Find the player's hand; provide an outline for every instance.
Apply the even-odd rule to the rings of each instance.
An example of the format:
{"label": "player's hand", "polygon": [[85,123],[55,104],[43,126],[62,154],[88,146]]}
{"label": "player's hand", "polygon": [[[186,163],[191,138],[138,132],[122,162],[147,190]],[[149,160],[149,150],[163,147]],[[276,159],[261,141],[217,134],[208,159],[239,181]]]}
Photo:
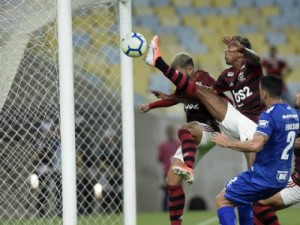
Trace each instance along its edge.
{"label": "player's hand", "polygon": [[233,37],[226,36],[224,37],[223,38],[223,42],[228,46],[228,50],[226,51],[233,52],[243,52],[245,48],[242,44]]}
{"label": "player's hand", "polygon": [[143,104],[145,105],[141,105],[140,108],[140,112],[145,113],[151,110],[150,109],[150,108],[148,104]]}
{"label": "player's hand", "polygon": [[229,138],[225,135],[218,132],[214,134],[211,138],[212,141],[218,145],[222,147],[226,147],[224,148],[228,147],[228,143],[230,142]]}
{"label": "player's hand", "polygon": [[158,99],[167,100],[169,100],[170,96],[162,92],[155,90],[151,90],[150,92],[155,95]]}

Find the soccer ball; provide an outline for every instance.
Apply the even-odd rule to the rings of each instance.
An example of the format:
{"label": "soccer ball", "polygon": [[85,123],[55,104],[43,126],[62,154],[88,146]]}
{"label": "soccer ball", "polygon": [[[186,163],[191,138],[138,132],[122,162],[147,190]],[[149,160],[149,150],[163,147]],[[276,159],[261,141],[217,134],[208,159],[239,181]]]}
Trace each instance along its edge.
{"label": "soccer ball", "polygon": [[147,49],[147,42],[143,35],[139,33],[135,32],[130,32],[132,33],[129,33],[122,38],[121,44],[122,50],[127,56],[135,58],[138,57],[142,56],[143,54]]}

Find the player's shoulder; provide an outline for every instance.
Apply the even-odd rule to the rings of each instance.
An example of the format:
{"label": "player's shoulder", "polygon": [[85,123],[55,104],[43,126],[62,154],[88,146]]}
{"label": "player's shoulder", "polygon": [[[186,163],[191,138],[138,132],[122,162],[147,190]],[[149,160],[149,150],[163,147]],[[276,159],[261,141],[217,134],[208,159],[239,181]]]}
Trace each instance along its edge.
{"label": "player's shoulder", "polygon": [[210,75],[208,71],[202,70],[198,70],[197,73],[197,77],[199,78],[205,76],[209,76],[210,78]]}

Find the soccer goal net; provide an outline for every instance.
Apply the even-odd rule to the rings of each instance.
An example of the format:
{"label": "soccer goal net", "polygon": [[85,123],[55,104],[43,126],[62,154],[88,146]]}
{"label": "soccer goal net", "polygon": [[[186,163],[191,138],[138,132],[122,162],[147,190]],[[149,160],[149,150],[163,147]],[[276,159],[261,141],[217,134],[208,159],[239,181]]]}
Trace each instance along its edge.
{"label": "soccer goal net", "polygon": [[[59,82],[58,71],[58,40],[56,6],[56,0],[0,0],[0,161],[0,224],[62,224],[61,142],[59,126],[60,122],[59,109],[59,84],[63,89],[64,84]],[[122,207],[123,203],[122,176],[121,121],[119,28],[118,23],[118,0],[72,0],[74,74],[76,159],[77,197],[77,214],[83,216],[78,219],[78,224],[122,224]]]}

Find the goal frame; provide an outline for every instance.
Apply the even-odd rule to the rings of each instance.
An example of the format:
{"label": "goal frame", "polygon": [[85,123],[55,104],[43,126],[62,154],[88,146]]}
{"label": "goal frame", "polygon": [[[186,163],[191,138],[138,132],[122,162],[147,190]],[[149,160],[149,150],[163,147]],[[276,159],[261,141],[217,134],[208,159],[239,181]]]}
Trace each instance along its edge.
{"label": "goal frame", "polygon": [[[63,224],[68,225],[77,225],[76,194],[76,173],[75,150],[75,130],[74,107],[74,86],[72,36],[72,11],[71,0],[57,0],[58,31],[59,71],[60,87],[59,85],[60,99],[60,110],[61,122],[60,126],[61,134],[62,162],[62,177],[63,199]],[[132,59],[122,54],[120,49],[121,87],[122,115],[123,151],[123,207],[124,225],[136,225],[136,187],[135,164],[134,105],[133,82],[133,74]],[[120,37],[130,32],[132,28],[131,0],[119,0],[119,13]]]}

